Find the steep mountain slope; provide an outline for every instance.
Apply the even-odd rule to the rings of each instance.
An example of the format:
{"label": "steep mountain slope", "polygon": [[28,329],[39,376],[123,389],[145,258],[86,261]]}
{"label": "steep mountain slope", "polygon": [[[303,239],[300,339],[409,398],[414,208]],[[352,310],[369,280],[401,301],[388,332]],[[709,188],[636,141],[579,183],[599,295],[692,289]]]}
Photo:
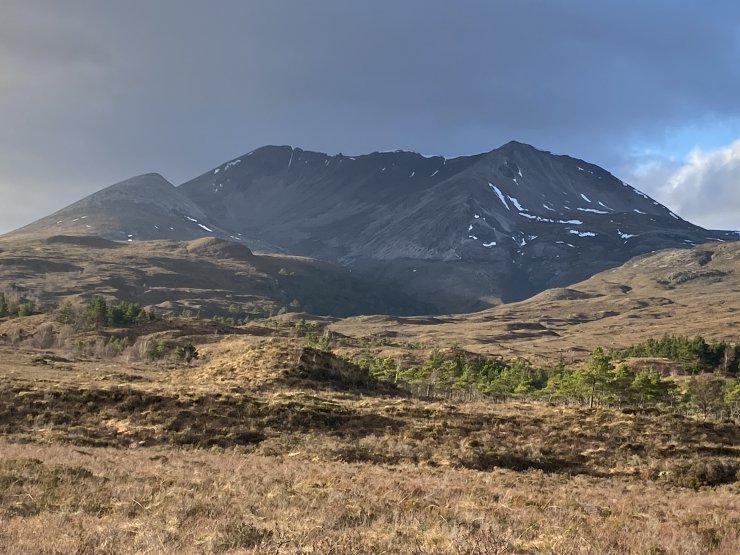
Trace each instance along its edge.
{"label": "steep mountain slope", "polygon": [[526,298],[547,288],[568,285],[644,253],[666,248],[688,247],[708,241],[739,239],[735,233],[708,231],[683,220],[658,203],[598,167],[567,156],[557,156],[514,141],[485,154],[448,159],[401,151],[354,156],[334,156],[287,147],[264,147],[222,165],[176,188],[154,173],[119,183],[18,231],[10,236],[91,235],[126,241],[162,239],[187,240],[208,236],[243,242],[254,250],[305,256],[338,263],[387,290],[417,298],[436,312],[466,312]]}
{"label": "steep mountain slope", "polygon": [[352,337],[391,337],[399,344],[409,341],[438,345],[457,343],[467,349],[483,353],[528,356],[536,354],[551,358],[561,355],[582,359],[584,354],[596,347],[625,347],[640,341],[665,334],[703,335],[708,338],[740,341],[740,242],[702,244],[688,249],[669,249],[637,257],[617,268],[604,271],[584,281],[565,288],[549,289],[525,301],[499,306],[473,314],[431,318],[419,317],[403,318],[380,316],[369,316],[345,319],[331,325],[336,332]]}
{"label": "steep mountain slope", "polygon": [[450,159],[405,152],[378,153],[354,157],[326,155],[287,147],[266,147],[229,162],[179,187],[184,194],[226,227],[304,255],[338,261],[404,291],[431,299],[441,311],[462,312],[497,303],[525,298],[548,287],[566,285],[623,262],[636,255],[663,248],[688,246],[714,239],[726,240],[738,237],[724,232],[710,232],[684,221],[663,206],[598,167],[567,156],[557,156],[514,141],[486,154]]}

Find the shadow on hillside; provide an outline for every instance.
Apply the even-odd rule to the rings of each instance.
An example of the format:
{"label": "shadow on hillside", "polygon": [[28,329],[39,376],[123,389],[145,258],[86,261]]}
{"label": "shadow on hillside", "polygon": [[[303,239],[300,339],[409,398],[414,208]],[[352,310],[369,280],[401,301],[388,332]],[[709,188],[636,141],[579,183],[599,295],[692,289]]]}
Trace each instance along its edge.
{"label": "shadow on hillside", "polygon": [[[352,437],[360,437],[382,430],[401,428],[401,421],[375,414],[363,414],[344,406],[315,399],[259,400],[240,394],[230,394],[166,395],[141,391],[128,387],[109,389],[61,389],[44,391],[22,388],[6,389],[0,393],[0,435],[13,436],[22,441],[53,440],[88,446],[111,447],[128,447],[134,445],[183,445],[196,447],[249,445],[259,443],[267,437],[267,431],[291,433],[321,432]],[[39,430],[43,430],[43,437],[39,438]]]}

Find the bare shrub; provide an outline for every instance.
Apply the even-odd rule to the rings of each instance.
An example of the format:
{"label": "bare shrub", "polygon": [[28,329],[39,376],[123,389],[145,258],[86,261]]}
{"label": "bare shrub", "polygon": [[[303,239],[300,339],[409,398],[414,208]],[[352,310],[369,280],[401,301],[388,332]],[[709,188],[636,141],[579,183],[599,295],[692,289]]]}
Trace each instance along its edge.
{"label": "bare shrub", "polygon": [[53,326],[51,323],[46,323],[39,326],[36,330],[33,336],[33,343],[36,348],[43,349],[51,348],[54,344],[55,340]]}
{"label": "bare shrub", "polygon": [[146,354],[148,341],[146,338],[140,337],[136,339],[133,345],[124,350],[123,355],[124,359],[128,362],[133,362],[142,360],[146,358]]}
{"label": "bare shrub", "polygon": [[71,325],[63,325],[59,330],[56,336],[55,347],[59,349],[71,349],[73,346],[72,341],[75,331],[74,327]]}
{"label": "bare shrub", "polygon": [[24,340],[26,336],[24,331],[20,326],[15,326],[10,328],[6,334],[6,338],[8,343],[14,346],[20,344]]}

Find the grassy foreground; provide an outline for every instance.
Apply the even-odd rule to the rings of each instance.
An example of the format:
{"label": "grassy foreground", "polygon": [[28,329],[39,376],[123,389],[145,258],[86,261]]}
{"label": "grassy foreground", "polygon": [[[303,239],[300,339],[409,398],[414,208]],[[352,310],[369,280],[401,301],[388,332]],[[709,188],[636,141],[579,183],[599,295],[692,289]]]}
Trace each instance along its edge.
{"label": "grassy foreground", "polygon": [[735,553],[740,537],[740,512],[737,491],[730,488],[697,491],[667,487],[623,477],[604,478],[497,469],[487,472],[456,468],[427,468],[406,464],[391,467],[371,464],[300,460],[296,457],[152,448],[128,449],[81,449],[70,446],[1,443],[0,478],[3,487],[0,544],[4,553],[77,553],[82,554],[159,553],[472,553],[686,553]]}
{"label": "grassy foreground", "polygon": [[549,406],[543,403],[459,403],[413,399],[387,388],[349,388],[343,377],[296,370],[300,347],[287,338],[268,339],[244,335],[203,343],[201,361],[193,366],[137,361],[42,357],[13,348],[0,348],[0,554],[240,553],[271,554],[518,554],[734,554],[740,544],[740,433],[736,422],[705,420],[668,413]]}

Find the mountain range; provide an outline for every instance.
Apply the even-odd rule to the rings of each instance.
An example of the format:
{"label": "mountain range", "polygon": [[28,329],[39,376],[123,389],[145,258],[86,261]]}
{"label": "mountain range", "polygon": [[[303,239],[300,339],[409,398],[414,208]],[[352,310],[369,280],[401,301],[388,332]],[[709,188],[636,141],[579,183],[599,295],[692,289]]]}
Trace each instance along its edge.
{"label": "mountain range", "polygon": [[59,236],[94,236],[120,242],[187,241],[211,236],[244,245],[255,252],[307,257],[343,267],[365,282],[409,300],[404,306],[413,311],[444,313],[468,312],[528,298],[548,288],[567,286],[640,255],[667,248],[689,248],[700,243],[740,240],[736,232],[706,230],[682,219],[666,207],[597,166],[569,156],[555,155],[515,141],[486,153],[449,159],[404,151],[380,152],[359,156],[331,155],[284,146],[266,146],[229,161],[177,187],[157,174],[146,174],[115,184],[6,236],[14,241]]}

